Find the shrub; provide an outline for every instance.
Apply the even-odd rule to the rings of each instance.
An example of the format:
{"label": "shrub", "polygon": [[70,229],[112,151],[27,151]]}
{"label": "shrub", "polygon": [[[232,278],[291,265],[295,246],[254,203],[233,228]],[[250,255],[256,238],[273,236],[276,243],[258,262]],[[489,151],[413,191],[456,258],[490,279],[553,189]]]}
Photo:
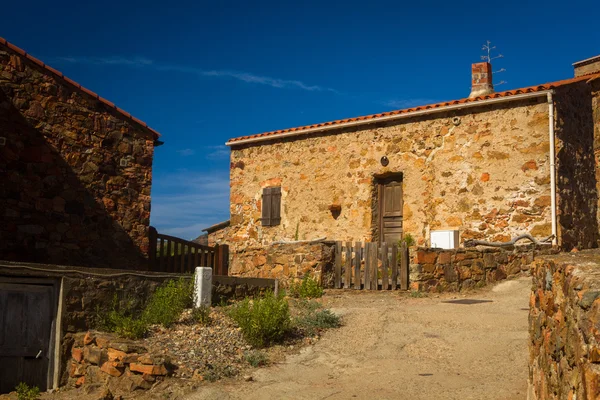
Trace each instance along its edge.
{"label": "shrub", "polygon": [[252,300],[247,298],[240,302],[233,305],[229,312],[230,317],[236,322],[241,329],[246,340],[252,345],[258,347],[263,347],[275,342],[280,341],[289,330],[291,321],[288,302],[281,296],[275,296],[272,291],[267,291],[263,298],[259,298]]}
{"label": "shrub", "polygon": [[176,322],[185,308],[191,307],[192,303],[193,284],[193,280],[186,280],[181,278],[178,280],[170,280],[164,285],[158,288],[151,297],[142,315],[142,319],[149,324],[160,324],[168,328]]}
{"label": "shrub", "polygon": [[117,294],[113,298],[112,310],[105,314],[100,313],[98,309],[96,310],[97,316],[97,328],[104,331],[114,332],[123,337],[131,339],[138,339],[143,337],[147,331],[147,323],[141,318],[134,317],[135,310],[134,310],[132,301],[125,302],[124,305],[119,305]]}
{"label": "shrub", "polygon": [[291,282],[288,292],[291,297],[300,298],[317,298],[322,297],[324,290],[320,285],[317,279],[309,277],[308,275],[305,275],[301,282]]}
{"label": "shrub", "polygon": [[196,307],[192,309],[192,316],[193,320],[203,325],[209,325],[212,321],[211,317],[210,316],[210,307],[202,306],[196,308]]}
{"label": "shrub", "polygon": [[34,400],[38,399],[40,392],[39,388],[36,386],[30,388],[26,383],[21,382],[16,386],[17,398],[19,400]]}
{"label": "shrub", "polygon": [[322,330],[330,328],[335,328],[341,326],[341,320],[339,316],[324,308],[317,302],[304,302],[298,304],[299,308],[299,312],[294,321],[296,327],[308,335],[312,336]]}
{"label": "shrub", "polygon": [[245,360],[253,367],[255,367],[264,366],[268,364],[268,357],[266,353],[261,351],[245,351],[244,356]]}

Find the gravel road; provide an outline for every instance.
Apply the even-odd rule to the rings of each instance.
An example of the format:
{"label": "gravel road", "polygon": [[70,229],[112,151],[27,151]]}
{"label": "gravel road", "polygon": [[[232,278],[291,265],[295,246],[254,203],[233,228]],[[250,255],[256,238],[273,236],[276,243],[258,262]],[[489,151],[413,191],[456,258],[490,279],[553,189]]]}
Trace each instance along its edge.
{"label": "gravel road", "polygon": [[[344,326],[327,332],[317,344],[303,349],[300,354],[288,356],[284,362],[253,371],[253,381],[229,380],[203,385],[185,398],[189,400],[228,399],[466,399],[508,400],[526,399],[527,377],[528,300],[531,282],[528,277],[464,294],[446,294],[414,299],[405,293],[376,292],[329,291],[323,302],[335,312],[343,316]],[[455,304],[446,302],[454,299],[475,299],[489,301],[473,304]]]}

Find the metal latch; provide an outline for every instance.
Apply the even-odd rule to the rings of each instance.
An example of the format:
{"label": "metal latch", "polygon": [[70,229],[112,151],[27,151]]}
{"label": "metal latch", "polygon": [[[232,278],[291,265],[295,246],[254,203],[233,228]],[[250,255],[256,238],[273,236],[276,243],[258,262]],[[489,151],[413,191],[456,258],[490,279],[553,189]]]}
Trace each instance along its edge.
{"label": "metal latch", "polygon": [[36,355],[35,359],[39,359],[42,354],[42,350],[39,350],[38,354]]}

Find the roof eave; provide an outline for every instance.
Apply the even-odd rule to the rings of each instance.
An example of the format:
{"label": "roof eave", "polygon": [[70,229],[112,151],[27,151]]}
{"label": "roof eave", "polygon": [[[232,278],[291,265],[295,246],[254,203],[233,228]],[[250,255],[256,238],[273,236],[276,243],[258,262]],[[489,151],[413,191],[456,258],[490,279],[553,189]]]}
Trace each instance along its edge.
{"label": "roof eave", "polygon": [[399,114],[379,117],[366,120],[361,120],[332,125],[318,127],[277,134],[239,140],[230,140],[225,143],[226,146],[234,146],[265,141],[274,140],[318,132],[321,132],[382,122],[438,113],[468,108],[479,107],[494,104],[520,100],[529,98],[542,97],[554,92],[552,89],[547,89],[528,93],[518,94],[503,97],[481,100],[471,102],[438,107],[430,109],[407,112]]}

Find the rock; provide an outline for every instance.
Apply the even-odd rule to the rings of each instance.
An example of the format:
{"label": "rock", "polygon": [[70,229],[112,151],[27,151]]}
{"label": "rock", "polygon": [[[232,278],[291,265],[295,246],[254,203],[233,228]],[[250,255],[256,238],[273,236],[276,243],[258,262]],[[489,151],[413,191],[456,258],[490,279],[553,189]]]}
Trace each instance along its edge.
{"label": "rock", "polygon": [[128,366],[132,372],[139,372],[143,374],[158,375],[163,375],[163,376],[168,374],[168,372],[164,365],[148,365],[136,363],[132,363]]}
{"label": "rock", "polygon": [[93,343],[95,338],[95,337],[92,333],[88,331],[84,337],[83,342],[84,345],[89,345]]}
{"label": "rock", "polygon": [[124,362],[124,359],[128,356],[125,352],[111,348],[108,348],[107,352],[108,360],[111,361],[120,361]]}
{"label": "rock", "polygon": [[244,381],[248,382],[253,381],[253,377],[248,375],[243,377]]}
{"label": "rock", "polygon": [[124,371],[124,364],[120,362],[116,361],[107,361],[102,364],[101,370],[111,376],[118,377],[122,375]]}
{"label": "rock", "polygon": [[112,393],[109,389],[108,387],[104,387],[104,388],[97,398],[95,399],[98,400],[114,400],[114,397]]}
{"label": "rock", "polygon": [[75,383],[75,387],[77,387],[77,388],[81,386],[85,383],[85,376],[82,376],[78,378]]}
{"label": "rock", "polygon": [[154,364],[153,358],[149,356],[151,355],[145,354],[138,356],[138,362],[142,364],[150,365]]}
{"label": "rock", "polygon": [[97,347],[93,346],[85,346],[84,351],[84,360],[94,365],[101,365],[102,359],[103,357],[102,350]]}
{"label": "rock", "polygon": [[83,350],[80,348],[73,347],[71,351],[72,359],[79,363],[80,362],[83,360]]}

